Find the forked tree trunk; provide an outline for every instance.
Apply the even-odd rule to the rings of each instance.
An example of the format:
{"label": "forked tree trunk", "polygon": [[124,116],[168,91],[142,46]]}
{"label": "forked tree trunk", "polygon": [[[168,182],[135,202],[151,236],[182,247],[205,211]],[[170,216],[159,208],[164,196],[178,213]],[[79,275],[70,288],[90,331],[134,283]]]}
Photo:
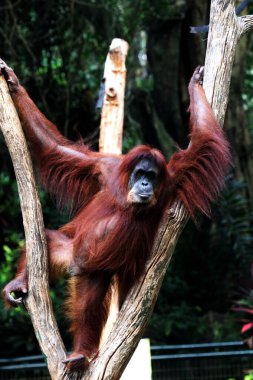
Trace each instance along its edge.
{"label": "forked tree trunk", "polygon": [[[48,293],[47,278],[47,260],[41,210],[36,191],[29,157],[19,122],[5,83],[1,77],[0,86],[0,124],[7,144],[11,153],[19,187],[26,238],[28,271],[29,275],[29,295],[26,302],[33,322],[35,331],[42,349],[46,357],[52,379],[67,379],[100,380],[110,379],[117,380],[120,376],[140,339],[152,312],[160,287],[173,253],[178,238],[188,218],[184,209],[179,203],[175,203],[174,207],[168,211],[160,228],[150,259],[147,264],[145,272],[138,284],[134,287],[124,303],[113,329],[106,343],[102,348],[98,357],[91,365],[88,371],[82,375],[65,373],[62,361],[66,354],[55,323]],[[234,11],[234,0],[212,0],[210,19],[210,25],[205,67],[204,87],[208,98],[221,125],[223,124],[227,103],[232,65],[236,43],[245,32],[253,27],[253,16],[236,17]]]}

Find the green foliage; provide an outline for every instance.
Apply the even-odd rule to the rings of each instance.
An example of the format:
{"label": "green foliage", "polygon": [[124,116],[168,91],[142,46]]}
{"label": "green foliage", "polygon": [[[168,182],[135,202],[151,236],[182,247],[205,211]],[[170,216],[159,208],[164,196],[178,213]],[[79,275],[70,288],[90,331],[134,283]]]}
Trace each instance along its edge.
{"label": "green foliage", "polygon": [[247,273],[249,278],[253,249],[252,222],[252,215],[249,210],[247,200],[243,194],[244,184],[238,181],[230,180],[220,200],[213,209],[214,219],[210,230],[210,223],[204,219],[199,221],[199,231],[190,223],[186,228],[177,246],[174,258],[164,282],[151,321],[148,332],[155,342],[166,342],[167,340],[178,343],[208,341],[236,340],[240,338],[240,324],[237,320],[238,316],[231,308],[235,301],[238,290]]}
{"label": "green foliage", "polygon": [[217,210],[216,223],[212,231],[212,239],[213,249],[217,249],[217,247],[222,247],[222,249],[234,255],[239,260],[245,262],[247,266],[253,253],[253,237],[252,233],[253,215],[248,206],[248,202],[244,194],[245,185],[241,181],[235,180],[231,180],[223,194],[223,196],[219,202],[219,207]]}
{"label": "green foliage", "polygon": [[[24,242],[22,230],[22,225],[21,214],[16,181],[3,171],[0,174],[0,249],[1,253],[0,258],[0,292],[8,282],[13,279]],[[39,353],[39,349],[28,314],[23,307],[13,308],[6,310],[3,299],[1,296],[0,301],[0,333],[1,337],[0,356],[4,357],[13,356],[23,353],[27,354],[37,352]],[[40,191],[40,197],[44,206],[44,214],[46,219],[50,219],[50,225],[54,227],[61,225],[66,218],[66,216],[61,217],[55,210],[50,203],[44,192]],[[55,305],[56,313],[61,325],[67,330],[66,325],[66,321],[62,313],[62,306],[64,289],[62,281],[58,286],[51,289],[51,296]],[[64,336],[68,339],[65,332]]]}
{"label": "green foliage", "polygon": [[19,201],[17,187],[16,182],[11,179],[9,175],[4,172],[0,172],[0,215],[6,216],[8,220],[3,224],[7,224],[9,219],[12,219],[19,211]]}
{"label": "green foliage", "polygon": [[[253,373],[252,372],[248,374],[243,377],[243,380],[253,380]],[[228,378],[230,379],[226,379],[229,380],[237,380],[234,378]]]}
{"label": "green foliage", "polygon": [[[3,170],[0,174],[0,253],[0,290],[13,278],[15,269],[20,255],[21,249],[24,243],[22,235],[22,223],[20,215],[20,208],[16,182],[8,175]],[[34,340],[29,319],[25,310],[18,308],[7,311],[4,305],[4,301],[0,297],[0,308],[1,312],[0,319],[0,333],[2,341],[0,349],[0,356],[16,355],[15,353],[25,349],[30,353],[34,348]],[[18,339],[19,335],[22,338]]]}
{"label": "green foliage", "polygon": [[[33,352],[35,345],[35,340],[32,331],[32,327],[26,311],[22,308],[13,308],[9,310],[5,308],[3,299],[1,297],[0,302],[1,315],[0,334],[3,340],[3,343],[0,348],[0,356],[7,356],[15,355],[16,352],[21,352],[23,349],[26,352]],[[21,249],[24,243],[18,233],[12,232],[5,240],[2,250],[4,261],[0,263],[0,290],[13,278],[15,268],[16,268]]]}

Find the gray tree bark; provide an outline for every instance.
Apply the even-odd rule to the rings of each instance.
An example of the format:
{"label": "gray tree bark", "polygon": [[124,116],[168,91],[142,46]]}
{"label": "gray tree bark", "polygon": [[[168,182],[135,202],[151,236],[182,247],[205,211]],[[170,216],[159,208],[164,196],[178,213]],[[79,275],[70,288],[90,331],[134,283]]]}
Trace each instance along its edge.
{"label": "gray tree bark", "polygon": [[7,85],[2,75],[0,78],[0,126],[12,159],[13,164],[17,181],[24,226],[26,241],[29,295],[24,302],[31,317],[35,333],[42,350],[47,360],[48,368],[52,379],[64,379],[65,368],[61,362],[65,357],[65,351],[57,326],[54,316],[48,286],[48,271],[47,250],[43,219],[41,207],[34,178],[31,161],[26,142],[20,122],[14,105],[10,96]]}

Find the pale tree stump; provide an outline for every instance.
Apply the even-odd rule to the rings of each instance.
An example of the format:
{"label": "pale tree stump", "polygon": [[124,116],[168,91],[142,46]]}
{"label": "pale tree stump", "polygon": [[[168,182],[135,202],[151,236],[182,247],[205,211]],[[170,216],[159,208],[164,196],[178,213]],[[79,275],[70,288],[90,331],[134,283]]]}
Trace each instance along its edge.
{"label": "pale tree stump", "polygon": [[101,117],[99,147],[99,151],[103,153],[118,154],[122,154],[122,139],[123,131],[124,109],[125,84],[126,80],[126,70],[125,61],[129,47],[126,41],[115,38],[111,43],[105,64],[104,76],[105,92]]}

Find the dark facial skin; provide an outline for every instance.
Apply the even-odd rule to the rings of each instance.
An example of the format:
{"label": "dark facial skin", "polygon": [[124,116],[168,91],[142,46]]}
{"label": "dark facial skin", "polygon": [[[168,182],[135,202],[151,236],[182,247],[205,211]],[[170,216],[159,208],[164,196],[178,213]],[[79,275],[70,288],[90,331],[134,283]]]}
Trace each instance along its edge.
{"label": "dark facial skin", "polygon": [[143,159],[136,165],[130,177],[129,184],[131,203],[149,203],[153,200],[158,178],[158,169],[153,161],[147,159]]}

